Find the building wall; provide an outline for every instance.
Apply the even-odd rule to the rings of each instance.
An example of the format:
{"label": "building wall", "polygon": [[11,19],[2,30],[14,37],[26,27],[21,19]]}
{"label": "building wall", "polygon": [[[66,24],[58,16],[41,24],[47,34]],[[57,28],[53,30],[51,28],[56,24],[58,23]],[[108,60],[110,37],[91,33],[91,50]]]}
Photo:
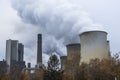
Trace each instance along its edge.
{"label": "building wall", "polygon": [[100,58],[98,59],[108,58],[109,54],[108,46],[107,39],[107,33],[102,31],[88,31],[90,32],[85,32],[80,35],[81,47],[81,62],[85,62],[88,63],[91,59]]}
{"label": "building wall", "polygon": [[18,41],[16,40],[12,40],[11,43],[11,60],[18,61]]}
{"label": "building wall", "polygon": [[20,43],[18,43],[18,40],[14,40],[8,39],[10,40],[6,40],[6,60],[7,64],[9,67],[8,66],[9,70],[8,68],[9,71],[11,67],[17,64],[19,64],[21,66],[25,67],[25,62],[23,60],[24,46]]}
{"label": "building wall", "polygon": [[11,62],[11,40],[7,40],[6,43],[6,61],[9,66],[10,66]]}
{"label": "building wall", "polygon": [[24,55],[23,57],[24,53],[24,45],[21,43],[19,43],[18,46],[18,61],[23,61]]}

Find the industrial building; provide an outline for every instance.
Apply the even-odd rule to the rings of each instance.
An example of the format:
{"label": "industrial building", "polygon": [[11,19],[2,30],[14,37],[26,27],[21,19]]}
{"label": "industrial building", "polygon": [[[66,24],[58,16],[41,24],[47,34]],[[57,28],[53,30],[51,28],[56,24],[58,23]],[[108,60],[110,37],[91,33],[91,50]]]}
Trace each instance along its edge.
{"label": "industrial building", "polygon": [[61,63],[61,68],[63,68],[64,70],[65,66],[65,62],[67,58],[67,56],[62,56],[60,57]]}
{"label": "industrial building", "polygon": [[36,70],[40,70],[44,65],[42,63],[42,34],[38,34],[37,37],[37,63],[35,67],[33,68],[31,68],[31,63],[28,63],[28,67],[27,69],[25,64],[24,57],[24,46],[21,42],[20,44],[18,40],[10,40],[12,39],[6,40],[6,54],[5,61],[0,61],[2,62],[0,63],[4,62],[2,63],[6,62],[6,63],[8,66],[8,72],[15,66],[17,65],[18,66],[22,69],[23,69],[23,71],[29,70],[27,71]]}
{"label": "industrial building", "polygon": [[42,63],[42,34],[38,34],[37,37],[37,60],[36,58],[37,62],[35,66],[36,67],[31,67],[31,63],[28,63],[27,68],[24,68],[23,71],[24,73],[26,71],[30,73],[33,71],[33,72],[41,70],[44,65]]}
{"label": "industrial building", "polygon": [[[80,58],[80,44],[78,43],[74,43],[76,44],[69,44],[65,47],[67,47],[67,59],[70,60],[76,59],[76,57]],[[79,62],[79,60],[76,61]]]}
{"label": "industrial building", "polygon": [[75,44],[70,44],[66,46],[67,48],[67,61],[69,62],[68,65],[69,67],[69,63],[73,65],[75,66],[73,67],[75,67],[79,66],[80,58],[80,49],[81,45],[78,43],[73,43]]}
{"label": "industrial building", "polygon": [[18,40],[12,40],[10,39],[6,41],[6,62],[9,68],[10,71],[10,68],[14,67],[13,66],[17,64],[18,65],[22,68],[26,67],[25,66],[25,62],[23,60],[24,51],[24,47],[23,44],[18,42]]}
{"label": "industrial building", "polygon": [[18,61],[23,61],[24,57],[24,45],[22,43],[18,43]]}
{"label": "industrial building", "polygon": [[[66,46],[67,50],[67,56],[66,60],[69,61],[66,63],[70,63],[71,65],[70,61],[74,63],[71,64],[80,64],[83,62],[86,63],[90,63],[88,62],[92,59],[98,58],[99,59],[109,58],[110,56],[110,44],[108,40],[107,39],[107,32],[103,31],[88,31],[84,32],[79,35],[80,39],[80,44],[76,44],[76,43],[69,44]],[[64,66],[68,65],[70,66],[69,64],[65,64],[64,59],[65,61],[65,58],[61,58],[61,65]]]}
{"label": "industrial building", "polygon": [[[79,66],[79,64],[83,63],[81,62],[90,63],[88,62],[92,59],[98,58],[99,59],[109,58],[110,54],[110,45],[108,40],[107,39],[107,32],[103,31],[88,31],[84,32],[79,35],[80,39],[80,43],[73,43],[69,44],[66,46],[67,50],[67,56],[62,56],[60,57],[61,61],[61,67],[63,68],[68,67],[72,64],[75,67]],[[23,67],[25,67],[25,63],[23,59],[24,59],[24,46],[23,44],[18,42],[18,40],[12,40],[10,39],[6,41],[6,63],[8,64],[9,68],[10,69],[14,64],[18,64],[22,66]],[[43,66],[42,61],[42,34],[38,34],[37,37],[37,59],[36,68],[33,69],[37,69]],[[31,66],[27,67],[30,68],[30,67]],[[66,65],[67,62],[67,67]],[[30,66],[30,63],[29,64]]]}
{"label": "industrial building", "polygon": [[[60,57],[61,61],[61,67],[64,68],[66,67],[64,66],[68,66],[65,64],[68,62],[72,62],[74,65],[79,66],[80,58],[81,53],[80,55],[81,48],[79,47],[81,47],[80,43],[74,43],[66,45],[67,51],[67,56],[62,56]],[[73,61],[74,61],[74,62],[73,63]],[[69,65],[69,64],[68,63],[68,65]]]}
{"label": "industrial building", "polygon": [[107,40],[107,32],[103,31],[86,31],[88,32],[84,32],[80,34],[81,49],[81,57],[80,61],[81,59],[80,64],[81,62],[90,63],[88,62],[92,59],[98,58],[99,59],[109,58],[110,53],[109,42]]}

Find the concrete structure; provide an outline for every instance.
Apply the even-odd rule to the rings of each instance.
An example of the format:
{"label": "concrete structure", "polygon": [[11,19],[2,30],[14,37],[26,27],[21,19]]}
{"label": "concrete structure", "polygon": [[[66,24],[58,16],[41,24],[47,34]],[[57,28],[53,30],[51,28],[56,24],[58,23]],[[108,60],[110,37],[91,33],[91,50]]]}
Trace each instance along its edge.
{"label": "concrete structure", "polygon": [[19,41],[18,40],[14,40],[8,39],[10,40],[6,40],[6,60],[7,64],[9,67],[8,66],[9,70],[8,68],[9,71],[11,67],[12,69],[13,66],[17,64],[18,65],[22,68],[26,67],[25,66],[25,62],[23,60],[24,48],[22,44],[17,42]]}
{"label": "concrete structure", "polygon": [[19,43],[18,46],[18,61],[23,61],[24,55],[23,57],[24,53],[24,45],[21,43]]}
{"label": "concrete structure", "polygon": [[31,63],[28,63],[27,68],[31,68]]}
{"label": "concrete structure", "polygon": [[109,53],[109,57],[111,57],[110,47],[110,43],[111,42],[107,41],[107,44],[108,48],[107,46]]}
{"label": "concrete structure", "polygon": [[67,56],[62,56],[60,57],[61,63],[61,68],[63,68],[64,70],[65,66],[65,62],[67,58]]}
{"label": "concrete structure", "polygon": [[23,69],[26,69],[28,73],[31,73],[31,69],[30,71],[31,67],[31,63],[28,63],[27,66],[28,67]]}
{"label": "concrete structure", "polygon": [[6,61],[9,67],[10,65],[11,67],[12,61],[18,61],[18,41],[16,40],[12,40],[10,39],[6,41]]}
{"label": "concrete structure", "polygon": [[[78,43],[74,44],[71,44],[67,45],[67,59],[70,60],[75,59],[73,58],[79,57],[80,59],[80,44]],[[78,61],[79,63],[79,60]]]}
{"label": "concrete structure", "polygon": [[40,64],[42,64],[42,34],[38,34],[37,49],[37,62],[38,66]]}
{"label": "concrete structure", "polygon": [[87,31],[89,32],[85,32],[81,34],[80,33],[81,48],[81,62],[83,62],[90,63],[88,62],[92,59],[99,58],[99,59],[108,58],[109,56],[109,52],[107,40],[107,33],[103,31]]}
{"label": "concrete structure", "polygon": [[40,71],[42,69],[40,68],[23,68],[22,72],[25,73],[25,72],[32,73],[30,72]]}
{"label": "concrete structure", "polygon": [[28,63],[27,68],[23,68],[23,72],[33,73],[41,70],[44,68],[45,70],[45,66],[41,64],[40,65],[42,66],[35,65],[35,67],[31,67],[31,63]]}

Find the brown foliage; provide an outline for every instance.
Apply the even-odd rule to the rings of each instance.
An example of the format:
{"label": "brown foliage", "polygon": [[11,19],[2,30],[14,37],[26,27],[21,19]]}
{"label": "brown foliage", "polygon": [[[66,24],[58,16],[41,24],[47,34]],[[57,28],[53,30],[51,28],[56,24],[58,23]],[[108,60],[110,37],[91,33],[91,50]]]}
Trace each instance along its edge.
{"label": "brown foliage", "polygon": [[42,69],[41,70],[34,73],[35,75],[35,80],[43,80],[43,78],[45,71],[46,70]]}
{"label": "brown foliage", "polygon": [[26,72],[24,73],[23,73],[21,78],[23,78],[20,80],[30,80],[30,74]]}
{"label": "brown foliage", "polygon": [[79,66],[75,66],[75,59],[66,62],[66,66],[64,74],[64,80],[114,80],[115,78],[115,77],[119,80],[120,78],[120,62],[119,55],[117,54],[115,55],[114,56],[107,59],[100,60],[98,59],[94,59],[89,62],[89,64],[81,63],[82,64],[78,67]]}
{"label": "brown foliage", "polygon": [[[77,80],[78,74],[79,65],[80,57],[79,55],[75,56],[77,55],[72,55],[72,57],[71,58],[67,58],[65,62],[65,68],[63,76],[64,76],[64,80]],[[78,80],[79,80],[79,79],[78,78]]]}
{"label": "brown foliage", "polygon": [[9,80],[9,77],[6,75],[2,77],[1,80]]}

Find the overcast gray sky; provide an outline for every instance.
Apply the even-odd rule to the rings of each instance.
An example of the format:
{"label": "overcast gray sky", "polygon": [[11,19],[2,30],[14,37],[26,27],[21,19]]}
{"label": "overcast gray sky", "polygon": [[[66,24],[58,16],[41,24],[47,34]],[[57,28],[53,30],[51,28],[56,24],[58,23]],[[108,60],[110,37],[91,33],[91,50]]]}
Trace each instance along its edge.
{"label": "overcast gray sky", "polygon": [[[44,7],[47,3],[49,5],[47,6],[52,6],[50,9],[51,11],[56,5],[54,4],[57,4],[64,8],[65,5],[65,10],[61,11],[60,12],[58,7],[58,11],[60,14],[59,14],[55,12],[54,14],[57,16],[58,20],[61,18],[61,15],[64,16],[69,15],[67,14],[63,15],[63,14],[66,10],[70,11],[71,14],[70,15],[66,17],[65,18],[66,22],[62,23],[63,26],[67,28],[66,29],[65,31],[69,30],[69,27],[70,23],[67,27],[66,24],[68,22],[75,22],[73,21],[69,21],[66,19],[74,19],[69,16],[75,17],[76,20],[78,14],[83,17],[89,20],[88,17],[89,15],[90,20],[92,20],[92,22],[97,23],[101,25],[105,28],[108,33],[108,39],[110,42],[111,53],[116,53],[120,51],[120,36],[119,32],[120,28],[120,0],[63,0],[59,1],[60,4],[57,3],[57,0],[53,0],[47,1],[49,0],[21,0],[21,3],[20,0],[11,0],[13,1],[7,0],[0,0],[0,60],[4,59],[5,58],[5,54],[6,40],[10,38],[13,39],[20,40],[18,41],[24,44],[25,44],[25,60],[32,62],[35,64],[36,60],[36,42],[37,38],[36,37],[37,33],[41,32],[42,29],[38,29],[40,28],[35,26],[44,26],[44,23],[50,18],[46,18],[46,17],[50,17],[53,13],[50,12],[51,15],[45,14],[47,15],[42,15],[45,16],[45,20],[43,18],[43,21],[37,21],[43,23],[43,24],[39,24],[34,22],[34,19],[32,19],[29,17],[25,15],[25,16],[20,13],[21,9],[24,9],[24,6],[26,7],[27,2],[32,1],[36,2],[35,8],[37,4],[36,3],[41,1],[43,3],[42,7],[40,10],[42,9],[43,13],[47,9],[49,12],[49,7],[48,10],[45,6],[46,9],[45,10]],[[55,45],[58,45],[55,47],[62,48],[57,52],[64,51],[64,50],[62,47],[63,45],[59,43],[62,43],[61,39],[62,40],[66,40],[66,38],[60,36],[63,35],[64,30],[60,30],[62,31],[60,33],[54,32],[56,33],[51,33],[51,35],[54,35],[52,39],[53,40]],[[72,14],[72,12],[74,13],[74,10],[71,12],[68,5],[72,5],[67,3],[72,3],[76,5],[80,5],[81,8],[80,11],[81,15],[79,13],[75,15],[75,14]],[[29,11],[27,12],[24,11],[24,14],[33,15],[29,13]],[[47,43],[49,43],[51,39],[49,41],[48,37],[49,39],[48,35],[45,39],[48,39]],[[48,56],[44,54],[43,58],[48,58]],[[87,14],[87,15],[81,14],[85,11]],[[52,31],[48,29],[50,28],[46,28],[46,31]],[[29,7],[33,7],[33,11],[34,9],[33,5],[29,6]],[[32,21],[28,21],[27,19],[31,19],[31,20]],[[55,25],[50,29],[55,28]],[[63,4],[62,6],[60,5],[64,3],[65,3],[63,7]],[[45,63],[47,59],[44,59],[44,61]],[[23,6],[23,8],[18,8],[22,6]],[[37,20],[41,20],[41,16],[40,18]],[[58,23],[57,25],[59,25],[59,23],[60,22],[55,22]],[[69,39],[69,35],[65,35],[68,37]],[[50,46],[46,44],[48,47],[52,47]],[[36,7],[39,9],[39,6]],[[39,14],[36,12],[38,15],[39,18]],[[31,8],[28,10],[32,10]],[[52,23],[50,22],[51,23],[46,23],[48,24]],[[78,10],[79,10],[79,9],[77,6]],[[75,27],[78,28],[78,27],[79,26]],[[73,34],[76,35],[76,34],[77,33]],[[58,44],[57,42],[57,41],[59,42]],[[63,41],[65,43],[67,42]],[[54,15],[53,18],[54,20]],[[46,33],[45,36],[47,35]],[[58,39],[53,39],[56,38]],[[29,56],[27,55],[30,54]],[[72,23],[71,25],[73,25]],[[60,27],[59,29],[61,29]],[[31,58],[32,56],[32,60]],[[67,6],[67,9],[66,8]],[[76,11],[77,13],[77,10]]]}

